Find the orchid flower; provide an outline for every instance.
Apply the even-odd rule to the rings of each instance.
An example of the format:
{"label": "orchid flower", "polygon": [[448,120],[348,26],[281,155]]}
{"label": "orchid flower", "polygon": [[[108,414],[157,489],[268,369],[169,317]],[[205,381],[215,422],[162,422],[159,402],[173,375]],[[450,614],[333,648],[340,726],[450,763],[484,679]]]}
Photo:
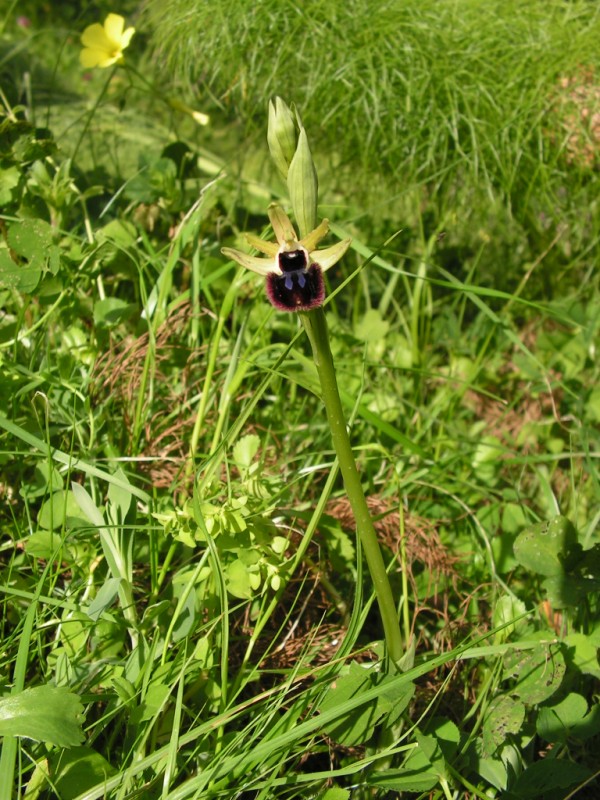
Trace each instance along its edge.
{"label": "orchid flower", "polygon": [[339,261],[350,245],[351,239],[343,240],[330,247],[318,250],[317,245],[329,231],[329,220],[324,220],[312,231],[300,240],[288,216],[278,204],[272,204],[267,211],[277,242],[269,242],[251,234],[244,235],[249,244],[267,257],[256,257],[231,248],[223,248],[222,253],[246,268],[266,278],[267,297],[275,308],[284,311],[309,311],[322,305],[325,298],[323,273]]}

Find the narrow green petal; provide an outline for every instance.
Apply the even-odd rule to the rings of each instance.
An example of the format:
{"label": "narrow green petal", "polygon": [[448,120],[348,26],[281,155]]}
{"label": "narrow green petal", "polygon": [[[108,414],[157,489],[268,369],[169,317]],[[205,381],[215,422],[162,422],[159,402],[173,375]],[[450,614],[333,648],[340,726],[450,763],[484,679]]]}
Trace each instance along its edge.
{"label": "narrow green petal", "polygon": [[271,273],[275,273],[279,274],[279,270],[274,260],[255,257],[241,252],[234,249],[225,247],[221,249],[222,254],[250,270],[260,275],[265,276]]}
{"label": "narrow green petal", "polygon": [[317,228],[316,228],[300,240],[300,243],[307,249],[309,253],[315,250],[320,240],[325,237],[329,230],[329,221],[325,218]]}
{"label": "narrow green petal", "polygon": [[279,245],[287,244],[294,242],[298,242],[297,236],[289,218],[282,208],[282,207],[275,203],[269,206],[268,213],[273,229]]}
{"label": "narrow green petal", "polygon": [[250,246],[251,246],[260,252],[265,254],[273,258],[275,258],[279,251],[279,246],[277,243],[264,240],[250,233],[245,233],[244,235]]}
{"label": "narrow green petal", "polygon": [[352,241],[350,238],[341,241],[331,247],[314,251],[311,255],[311,260],[318,264],[324,272],[325,271],[337,263],[347,251]]}

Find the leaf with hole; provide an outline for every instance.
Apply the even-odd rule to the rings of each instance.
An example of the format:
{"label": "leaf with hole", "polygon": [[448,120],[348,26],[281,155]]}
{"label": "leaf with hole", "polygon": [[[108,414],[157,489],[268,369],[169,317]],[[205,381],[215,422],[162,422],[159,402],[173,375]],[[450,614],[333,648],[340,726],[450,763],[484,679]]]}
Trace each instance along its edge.
{"label": "leaf with hole", "polygon": [[504,667],[503,680],[509,680],[513,681],[510,691],[528,705],[533,705],[543,702],[553,695],[559,688],[565,675],[566,665],[560,644],[540,644],[532,649],[510,651],[504,658]]}
{"label": "leaf with hole", "polygon": [[506,743],[510,736],[518,734],[525,718],[525,706],[521,701],[506,695],[502,695],[493,699],[488,708],[484,721],[482,734],[484,747],[486,756],[491,757],[497,749]]}
{"label": "leaf with hole", "polygon": [[552,520],[532,525],[521,532],[515,541],[514,548],[515,556],[521,565],[535,573],[547,576],[561,575],[564,571],[564,565],[568,558],[577,554],[579,546],[575,529],[571,522],[564,516],[556,516]]}

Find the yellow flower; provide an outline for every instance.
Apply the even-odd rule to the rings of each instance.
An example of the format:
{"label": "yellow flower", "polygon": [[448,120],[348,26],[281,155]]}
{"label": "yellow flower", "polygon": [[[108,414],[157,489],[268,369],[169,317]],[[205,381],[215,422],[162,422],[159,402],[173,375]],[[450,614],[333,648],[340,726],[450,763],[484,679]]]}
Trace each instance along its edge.
{"label": "yellow flower", "polygon": [[80,61],[83,67],[88,68],[96,67],[105,68],[121,60],[124,49],[128,46],[136,28],[130,27],[124,30],[125,19],[120,15],[111,13],[106,18],[103,26],[98,23],[88,26],[82,34],[81,41],[84,47],[80,54]]}

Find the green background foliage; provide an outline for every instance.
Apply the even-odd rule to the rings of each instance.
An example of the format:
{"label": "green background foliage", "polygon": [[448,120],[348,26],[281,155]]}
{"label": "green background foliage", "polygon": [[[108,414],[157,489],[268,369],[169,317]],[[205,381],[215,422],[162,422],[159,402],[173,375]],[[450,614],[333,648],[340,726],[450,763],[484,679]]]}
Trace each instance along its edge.
{"label": "green background foliage", "polygon": [[[2,14],[0,144],[0,702],[0,798],[260,798],[485,797],[594,798],[597,794],[600,548],[598,197],[598,8],[590,2],[391,3],[201,3],[152,1],[139,5],[13,3]],[[330,340],[353,447],[398,606],[407,652],[396,675],[383,668],[380,622],[332,448],[315,367],[294,315],[277,313],[266,303],[262,282],[221,257],[221,246],[244,247],[243,230],[271,238],[265,211],[271,200],[287,203],[284,185],[269,163],[266,142],[267,101],[275,92],[297,105],[319,170],[321,211],[331,219],[331,240],[353,236],[352,249],[327,275]],[[138,29],[117,70],[84,72],[77,63],[81,30],[115,9]],[[188,110],[210,113],[210,125],[199,126]]]}

